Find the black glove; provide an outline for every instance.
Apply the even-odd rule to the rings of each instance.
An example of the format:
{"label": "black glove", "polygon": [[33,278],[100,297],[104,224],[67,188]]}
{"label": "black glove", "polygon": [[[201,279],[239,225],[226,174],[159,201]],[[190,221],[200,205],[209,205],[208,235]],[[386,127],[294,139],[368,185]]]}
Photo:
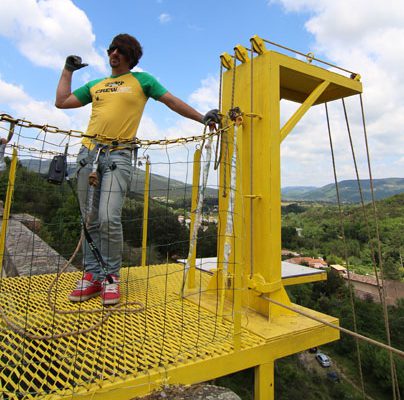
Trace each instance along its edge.
{"label": "black glove", "polygon": [[78,56],[74,55],[71,55],[66,58],[65,69],[71,71],[75,71],[87,66],[89,65],[85,63],[82,63],[82,58]]}
{"label": "black glove", "polygon": [[218,109],[212,109],[205,114],[202,120],[203,124],[206,125],[213,122],[219,124],[221,120],[221,117]]}

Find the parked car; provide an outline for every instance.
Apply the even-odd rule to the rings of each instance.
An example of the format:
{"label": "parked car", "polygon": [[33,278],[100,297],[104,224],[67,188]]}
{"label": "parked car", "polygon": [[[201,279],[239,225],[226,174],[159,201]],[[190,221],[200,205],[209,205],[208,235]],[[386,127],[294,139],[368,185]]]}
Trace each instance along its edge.
{"label": "parked car", "polygon": [[336,371],[331,371],[327,373],[327,378],[334,382],[338,382],[339,384],[340,380],[339,376]]}
{"label": "parked car", "polygon": [[317,353],[315,357],[316,359],[322,367],[330,367],[331,363],[331,361],[329,357],[323,353]]}
{"label": "parked car", "polygon": [[317,353],[318,349],[317,347],[312,347],[314,348],[309,348],[309,353],[314,353],[312,354]]}

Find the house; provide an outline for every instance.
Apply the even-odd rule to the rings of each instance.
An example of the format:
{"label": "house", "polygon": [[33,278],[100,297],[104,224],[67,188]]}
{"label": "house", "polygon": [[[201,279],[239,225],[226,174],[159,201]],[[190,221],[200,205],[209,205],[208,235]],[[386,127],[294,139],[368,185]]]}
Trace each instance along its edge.
{"label": "house", "polygon": [[284,257],[299,257],[300,255],[300,254],[287,249],[282,249],[281,252],[281,256]]}
{"label": "house", "polygon": [[334,265],[330,265],[331,270],[339,274],[339,275],[343,275],[347,274],[347,270],[346,267],[342,266],[338,264],[332,264]]}
{"label": "house", "polygon": [[305,265],[309,266],[310,267],[320,269],[327,268],[328,264],[321,258],[303,257],[295,257],[285,260],[286,261],[294,264]]}

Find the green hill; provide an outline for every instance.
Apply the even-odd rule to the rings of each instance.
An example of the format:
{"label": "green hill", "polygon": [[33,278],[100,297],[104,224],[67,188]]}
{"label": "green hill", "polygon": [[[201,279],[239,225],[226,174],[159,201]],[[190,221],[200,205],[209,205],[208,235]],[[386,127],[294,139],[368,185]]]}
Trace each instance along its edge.
{"label": "green hill", "polygon": [[[303,201],[319,201],[335,203],[337,201],[335,184],[329,184],[319,188],[301,187],[287,187],[282,189],[282,196],[283,200]],[[373,179],[374,193],[376,200],[380,200],[397,194],[404,193],[404,178],[387,178],[383,179]],[[360,194],[357,181],[355,180],[345,180],[338,183],[341,202],[350,203],[355,203],[360,202]],[[370,180],[361,180],[360,182],[364,200],[367,202],[371,201]]]}
{"label": "green hill", "polygon": [[[162,198],[174,201],[181,199],[190,199],[192,192],[192,185],[177,180],[152,173],[150,181],[150,196],[153,198]],[[48,159],[21,159],[21,164],[29,170],[43,175],[47,175],[49,170],[50,160]],[[133,174],[130,186],[130,193],[143,196],[145,179],[145,172],[137,167],[134,175]],[[218,197],[218,189],[206,187],[205,197],[216,198]],[[76,163],[69,163],[68,166],[69,175],[74,174]]]}
{"label": "green hill", "polygon": [[[155,174],[151,174],[150,183],[150,196],[153,198],[161,198],[168,199],[173,201],[183,199],[187,199],[191,198],[192,190],[192,185],[170,178]],[[144,195],[145,172],[143,170],[137,169],[131,182],[130,190],[132,193]],[[218,189],[206,187],[205,197],[218,198]]]}

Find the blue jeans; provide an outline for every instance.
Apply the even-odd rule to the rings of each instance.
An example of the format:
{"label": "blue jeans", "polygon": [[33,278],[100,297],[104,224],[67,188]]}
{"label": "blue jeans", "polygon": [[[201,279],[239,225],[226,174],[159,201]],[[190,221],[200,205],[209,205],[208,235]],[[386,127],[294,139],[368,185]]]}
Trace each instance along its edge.
{"label": "blue jeans", "polygon": [[[87,241],[83,238],[83,262],[84,270],[93,274],[94,278],[101,280],[105,278],[106,273],[115,275],[119,277],[119,272],[122,260],[123,240],[122,224],[121,220],[122,208],[131,173],[131,151],[127,149],[111,151],[105,150],[100,153],[97,171],[99,182],[97,187],[90,189],[88,182],[89,175],[92,171],[95,151],[90,151],[83,145],[77,157],[77,188],[81,211],[86,223],[87,228],[95,244],[99,250],[107,266],[107,271],[105,272],[99,264],[90,249]],[[90,190],[94,190],[92,206],[89,210],[88,199]],[[82,160],[87,161],[86,165]]]}

